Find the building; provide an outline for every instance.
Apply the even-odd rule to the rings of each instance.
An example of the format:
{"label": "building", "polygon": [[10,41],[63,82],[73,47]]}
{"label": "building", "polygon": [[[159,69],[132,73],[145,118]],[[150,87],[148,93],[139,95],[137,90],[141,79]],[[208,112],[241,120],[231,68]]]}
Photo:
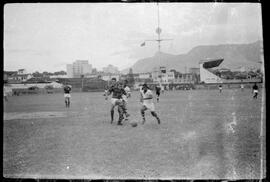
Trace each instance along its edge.
{"label": "building", "polygon": [[13,82],[14,83],[16,82],[20,83],[18,82],[23,82],[33,77],[31,74],[27,73],[25,69],[20,69],[17,71],[4,71],[4,81],[9,83]]}
{"label": "building", "polygon": [[153,82],[157,82],[164,83],[174,82],[175,78],[174,72],[172,71],[167,71],[167,68],[163,66],[159,66],[161,67],[155,67],[152,72],[152,76]]}
{"label": "building", "polygon": [[139,73],[138,76],[139,79],[151,79],[152,77],[151,73]]}
{"label": "building", "polygon": [[187,74],[182,74],[178,76],[175,80],[175,83],[183,83],[187,84],[187,83],[191,84],[192,82],[192,84],[196,83],[196,77],[194,73],[185,73]]}
{"label": "building", "polygon": [[114,66],[110,64],[108,66],[103,68],[103,72],[106,73],[117,74],[121,73],[120,72],[117,67]]}
{"label": "building", "polygon": [[209,83],[222,83],[223,81],[220,77],[214,74],[210,69],[218,66],[222,63],[224,59],[205,59],[207,60],[202,60],[199,62],[200,70],[200,82]]}
{"label": "building", "polygon": [[26,69],[19,69],[17,72],[18,75],[23,75],[27,74],[27,73]]}
{"label": "building", "polygon": [[241,66],[239,67],[233,68],[232,67],[231,71],[236,72],[245,72],[249,70],[245,67],[243,66]]}
{"label": "building", "polygon": [[88,60],[77,60],[72,64],[67,64],[67,74],[68,78],[78,78],[82,77],[86,74],[91,74],[92,72],[92,65],[90,64],[88,64]]}
{"label": "building", "polygon": [[200,68],[189,68],[189,73],[199,75],[200,73]]}
{"label": "building", "polygon": [[68,75],[50,75],[49,78],[68,78]]}
{"label": "building", "polygon": [[118,80],[119,82],[121,75],[119,74],[103,74],[101,77],[101,79],[105,81],[109,81],[113,78],[115,78],[117,82]]}

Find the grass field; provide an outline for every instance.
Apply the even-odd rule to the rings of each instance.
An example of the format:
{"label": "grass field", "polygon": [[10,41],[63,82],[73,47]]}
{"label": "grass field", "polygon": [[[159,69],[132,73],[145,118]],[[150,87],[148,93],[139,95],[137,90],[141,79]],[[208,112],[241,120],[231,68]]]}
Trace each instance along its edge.
{"label": "grass field", "polygon": [[261,152],[260,138],[262,97],[261,91],[257,100],[252,98],[251,90],[242,91],[225,89],[221,94],[216,90],[169,91],[161,95],[160,102],[155,105],[162,122],[160,126],[148,111],[146,115],[146,123],[141,125],[139,96],[138,92],[133,92],[128,104],[129,113],[131,114],[130,121],[136,121],[140,123],[136,128],[131,126],[127,120],[122,127],[115,124],[110,124],[110,100],[106,101],[101,93],[72,93],[71,108],[65,108],[63,94],[18,96],[11,97],[4,105],[3,170],[4,177],[56,178],[89,179],[120,179],[125,178],[132,179],[137,178],[180,179],[241,179],[260,178],[261,172]]}

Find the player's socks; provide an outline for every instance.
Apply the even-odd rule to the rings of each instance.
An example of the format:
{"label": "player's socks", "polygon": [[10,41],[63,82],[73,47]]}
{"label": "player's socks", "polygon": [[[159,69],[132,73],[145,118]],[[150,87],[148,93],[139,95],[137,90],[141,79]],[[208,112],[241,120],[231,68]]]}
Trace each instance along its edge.
{"label": "player's socks", "polygon": [[143,116],[142,124],[146,123],[145,122],[145,118]]}
{"label": "player's socks", "polygon": [[160,118],[158,116],[157,118],[158,124],[161,124]]}
{"label": "player's socks", "polygon": [[111,125],[113,123],[114,117],[114,111],[112,109],[111,114]]}
{"label": "player's socks", "polygon": [[158,123],[159,124],[160,124],[160,120],[159,117],[158,117],[156,112],[151,112],[152,116],[153,116],[157,119]]}
{"label": "player's socks", "polygon": [[145,115],[144,111],[141,111],[142,119],[143,119],[142,124],[146,123],[145,122]]}

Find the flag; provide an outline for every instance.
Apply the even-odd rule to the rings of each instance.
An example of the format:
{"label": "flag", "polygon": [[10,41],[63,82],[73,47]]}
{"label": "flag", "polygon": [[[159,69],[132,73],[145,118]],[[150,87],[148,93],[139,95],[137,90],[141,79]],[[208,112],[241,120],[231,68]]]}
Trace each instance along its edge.
{"label": "flag", "polygon": [[144,41],[141,45],[141,46],[145,46],[145,42]]}

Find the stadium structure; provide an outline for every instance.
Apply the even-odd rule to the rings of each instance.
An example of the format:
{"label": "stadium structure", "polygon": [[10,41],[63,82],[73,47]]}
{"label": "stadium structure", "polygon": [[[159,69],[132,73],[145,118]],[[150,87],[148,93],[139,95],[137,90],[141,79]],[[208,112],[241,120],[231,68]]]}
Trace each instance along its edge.
{"label": "stadium structure", "polygon": [[210,59],[202,60],[199,62],[200,74],[200,81],[204,83],[223,83],[224,80],[212,72],[211,69],[217,67],[222,63],[224,59],[222,58],[218,58],[220,59]]}

